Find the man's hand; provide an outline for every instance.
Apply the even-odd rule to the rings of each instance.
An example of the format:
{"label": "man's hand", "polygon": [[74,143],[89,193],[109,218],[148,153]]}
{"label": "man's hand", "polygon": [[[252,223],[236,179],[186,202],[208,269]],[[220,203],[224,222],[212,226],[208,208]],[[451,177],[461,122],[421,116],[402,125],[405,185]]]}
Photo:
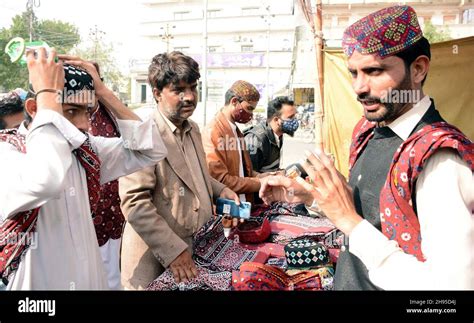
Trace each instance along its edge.
{"label": "man's hand", "polygon": [[59,55],[59,58],[65,62],[65,63],[77,66],[85,70],[93,77],[95,93],[98,99],[117,119],[124,120],[134,120],[141,121],[141,119],[132,111],[125,106],[114,94],[110,89],[108,89],[102,81],[96,68],[92,62],[86,61],[78,57],[66,55]]}
{"label": "man's hand", "polygon": [[[61,62],[55,62],[56,52],[53,48],[47,57],[45,48],[39,48],[37,51],[37,58],[34,54],[34,50],[29,50],[27,53],[27,63],[29,74],[29,79],[34,91],[38,92],[45,89],[49,89],[63,91],[64,87],[64,70]],[[37,104],[38,110],[48,108],[62,114],[62,108],[61,99],[57,93],[43,92],[37,96]]]}
{"label": "man's hand", "polygon": [[[225,187],[221,192],[219,197],[227,199],[232,200],[238,205],[240,205],[240,199],[238,195],[228,187]],[[225,228],[227,224],[227,222],[225,221],[231,220],[232,222],[229,226],[233,227],[237,226],[239,222],[238,218],[229,217],[224,219],[223,220],[223,224]],[[239,220],[242,222],[245,220],[241,219]]]}
{"label": "man's hand", "polygon": [[276,171],[270,172],[265,172],[261,173],[255,172],[255,176],[253,177],[256,177],[260,179],[267,178],[265,177],[272,176],[285,175],[285,170],[280,170]]}
{"label": "man's hand", "polygon": [[266,204],[276,201],[280,201],[292,203],[300,203],[311,204],[313,200],[312,190],[312,186],[304,182],[301,178],[294,180],[284,176],[279,175],[277,176],[269,176],[263,179],[262,180],[262,184],[259,195]]}
{"label": "man's hand", "polygon": [[221,192],[219,196],[219,197],[231,200],[234,200],[237,205],[240,205],[240,200],[238,195],[228,187],[225,187]]}
{"label": "man's hand", "polygon": [[93,63],[89,61],[84,60],[80,57],[68,55],[58,55],[60,60],[64,61],[64,63],[79,67],[83,69],[89,73],[93,79],[94,84],[94,88],[97,95],[100,99],[100,95],[104,95],[104,92],[108,90],[107,88],[101,79],[99,73]]}
{"label": "man's hand", "polygon": [[333,163],[323,152],[314,154],[307,152],[307,160],[302,165],[311,181],[314,188],[312,196],[317,200],[319,206],[327,217],[342,231],[348,235],[357,224],[363,220],[357,213],[354,206],[352,189],[348,184],[344,176],[337,171]]}
{"label": "man's hand", "polygon": [[177,283],[186,282],[196,277],[197,275],[197,269],[195,264],[190,253],[186,249],[170,264],[170,268],[173,274],[174,278]]}

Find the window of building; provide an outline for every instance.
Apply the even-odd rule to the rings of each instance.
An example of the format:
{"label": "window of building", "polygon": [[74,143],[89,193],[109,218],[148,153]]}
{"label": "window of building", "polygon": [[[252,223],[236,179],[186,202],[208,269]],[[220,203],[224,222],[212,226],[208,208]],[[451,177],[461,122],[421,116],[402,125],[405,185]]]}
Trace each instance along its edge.
{"label": "window of building", "polygon": [[347,16],[341,16],[339,17],[338,18],[338,26],[342,27],[349,26],[349,17]]}
{"label": "window of building", "polygon": [[463,23],[465,24],[474,23],[474,9],[466,9],[468,10],[464,10],[463,15]]}
{"label": "window of building", "polygon": [[426,24],[427,22],[431,22],[431,16],[420,16],[419,18],[419,22],[422,24]]}
{"label": "window of building", "polygon": [[323,14],[323,26],[328,27],[332,26],[332,16],[325,14]]}
{"label": "window of building", "polygon": [[177,20],[181,20],[188,19],[190,16],[191,12],[189,11],[182,11],[180,12],[174,12],[174,19]]}
{"label": "window of building", "polygon": [[202,88],[203,90],[202,86],[203,88],[202,84],[203,85],[202,81],[198,81],[198,102],[202,102],[203,95],[202,94]]}
{"label": "window of building", "polygon": [[146,89],[147,91],[147,86],[146,84],[142,84],[141,87],[141,92],[140,90],[141,96],[141,103],[146,103],[147,96]]}
{"label": "window of building", "polygon": [[250,16],[259,15],[260,11],[259,7],[243,7],[245,8],[241,8],[241,15],[244,16]]}
{"label": "window of building", "polygon": [[443,18],[443,23],[446,25],[451,25],[456,23],[456,15],[445,15]]}
{"label": "window of building", "polygon": [[244,52],[252,52],[253,50],[253,45],[242,45],[241,47],[241,51]]}
{"label": "window of building", "polygon": [[220,48],[220,46],[208,46],[208,52],[211,53],[218,52]]}
{"label": "window of building", "polygon": [[207,11],[207,16],[208,18],[212,18],[221,17],[222,15],[222,10],[220,9],[212,9]]}
{"label": "window of building", "polygon": [[291,51],[291,48],[292,44],[289,39],[285,39],[287,38],[283,39],[281,50],[284,51]]}

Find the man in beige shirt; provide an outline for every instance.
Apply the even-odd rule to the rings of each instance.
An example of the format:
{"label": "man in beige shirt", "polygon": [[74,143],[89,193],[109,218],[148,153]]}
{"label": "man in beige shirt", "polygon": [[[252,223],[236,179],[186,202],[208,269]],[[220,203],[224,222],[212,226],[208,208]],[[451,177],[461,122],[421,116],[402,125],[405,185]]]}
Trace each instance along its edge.
{"label": "man in beige shirt", "polygon": [[213,199],[220,197],[231,199],[239,203],[238,195],[222,184],[210,177],[207,167],[201,136],[197,124],[188,119],[193,113],[197,104],[197,81],[200,76],[197,63],[190,57],[178,52],[155,55],[149,68],[149,82],[153,89],[153,94],[157,104],[157,110],[152,115],[168,151],[168,156],[156,165],[122,178],[119,183],[119,193],[122,201],[121,208],[127,220],[123,236],[121,265],[123,286],[128,289],[144,289],[169,266],[177,282],[189,280],[196,276],[196,266],[192,258],[192,235],[205,223],[209,220],[213,212]]}

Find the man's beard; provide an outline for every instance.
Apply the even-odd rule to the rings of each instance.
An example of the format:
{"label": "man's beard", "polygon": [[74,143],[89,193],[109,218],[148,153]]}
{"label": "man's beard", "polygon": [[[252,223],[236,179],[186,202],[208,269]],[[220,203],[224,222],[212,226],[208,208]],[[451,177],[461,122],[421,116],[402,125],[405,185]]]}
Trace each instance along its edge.
{"label": "man's beard", "polygon": [[[177,107],[176,112],[169,108],[166,108],[166,112],[167,116],[170,120],[179,121],[181,122],[187,120],[193,113],[196,107],[192,102],[181,102]],[[183,117],[181,114],[183,108],[190,108],[191,106],[194,108],[189,116]]]}
{"label": "man's beard", "polygon": [[[364,114],[367,120],[374,122],[381,122],[389,120],[391,121],[396,119],[399,113],[409,102],[391,103],[393,102],[382,102],[383,98],[372,96],[368,93],[362,93],[356,98],[359,102],[363,101],[370,102],[374,104],[379,103],[380,105],[377,111],[373,112],[364,109]],[[400,91],[411,90],[411,80],[410,76],[409,71],[405,70],[405,76],[399,84],[395,88],[391,89],[391,93],[386,94],[389,96],[392,93],[404,93]],[[385,98],[385,100],[390,101]]]}

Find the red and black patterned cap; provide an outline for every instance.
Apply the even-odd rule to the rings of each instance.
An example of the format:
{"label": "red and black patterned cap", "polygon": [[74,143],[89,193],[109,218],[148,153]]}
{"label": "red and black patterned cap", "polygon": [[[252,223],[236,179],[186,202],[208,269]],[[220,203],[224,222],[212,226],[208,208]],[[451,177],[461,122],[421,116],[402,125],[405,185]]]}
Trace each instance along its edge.
{"label": "red and black patterned cap", "polygon": [[355,50],[363,54],[377,54],[382,58],[390,56],[407,49],[423,37],[416,13],[412,7],[406,6],[394,6],[382,9],[371,14],[361,19],[350,26],[344,31],[342,43],[343,50],[349,58]]}
{"label": "red and black patterned cap", "polygon": [[254,101],[258,102],[260,98],[260,95],[258,91],[255,87],[255,86],[248,82],[241,80],[237,80],[239,81],[234,82],[230,89],[231,90],[232,90],[235,95],[236,96],[243,100],[248,102],[252,102]]}

